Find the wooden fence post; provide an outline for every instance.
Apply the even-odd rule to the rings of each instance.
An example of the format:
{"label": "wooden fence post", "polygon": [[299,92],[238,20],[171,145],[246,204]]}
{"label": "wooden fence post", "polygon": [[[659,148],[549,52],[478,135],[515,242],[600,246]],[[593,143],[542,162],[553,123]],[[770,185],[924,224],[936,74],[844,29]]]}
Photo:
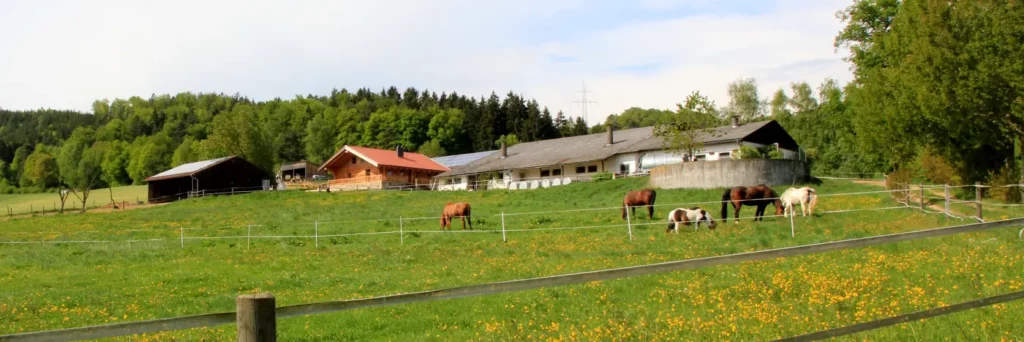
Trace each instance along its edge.
{"label": "wooden fence post", "polygon": [[925,205],[925,197],[924,186],[923,184],[919,184],[919,209],[923,211],[924,211]]}
{"label": "wooden fence post", "polygon": [[404,224],[403,219],[400,215],[399,219],[400,227],[400,245],[404,245]]}
{"label": "wooden fence post", "polygon": [[314,234],[315,242],[315,247],[317,248],[319,247],[319,243],[318,224],[318,218],[315,222],[315,236]]}
{"label": "wooden fence post", "polygon": [[975,186],[976,190],[976,216],[978,220],[983,222],[982,201],[983,196],[982,191],[982,187],[980,182],[976,182]]}
{"label": "wooden fence post", "polygon": [[276,306],[274,296],[268,292],[261,294],[253,294],[239,295],[236,299],[236,312],[237,340],[240,342],[271,342],[276,341],[276,321],[275,310]]}
{"label": "wooden fence post", "polygon": [[950,207],[950,189],[948,184],[944,184],[944,192],[945,208],[945,212],[948,216],[949,215],[951,214]]}

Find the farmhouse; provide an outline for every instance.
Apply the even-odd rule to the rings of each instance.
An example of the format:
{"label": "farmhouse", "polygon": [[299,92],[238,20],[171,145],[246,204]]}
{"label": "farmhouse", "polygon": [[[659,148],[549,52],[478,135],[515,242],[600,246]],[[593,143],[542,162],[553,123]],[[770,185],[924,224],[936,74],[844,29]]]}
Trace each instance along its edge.
{"label": "farmhouse", "polygon": [[221,158],[190,163],[180,165],[147,178],[148,188],[148,199],[150,203],[159,203],[170,202],[191,197],[213,194],[230,194],[248,192],[264,189],[268,186],[270,177],[267,173],[245,160],[235,156]]}
{"label": "farmhouse", "polygon": [[393,187],[428,187],[433,177],[450,169],[421,154],[406,152],[400,145],[395,151],[346,145],[329,159],[320,167],[320,171],[328,171],[333,175],[333,179],[329,181],[329,186],[333,190],[379,189]]}
{"label": "farmhouse", "polygon": [[[654,135],[653,126],[616,131],[612,129],[602,133],[517,144],[510,147],[502,147],[498,152],[437,176],[438,189],[445,190],[465,189],[480,186],[491,188],[532,188],[558,185],[580,180],[588,180],[597,173],[607,172],[622,176],[646,173],[656,166],[679,163],[685,161],[729,159],[736,155],[741,146],[763,147],[776,145],[786,159],[798,159],[799,147],[790,135],[775,120],[741,124],[734,118],[731,125],[719,127],[698,135],[697,139],[704,144],[703,150],[688,158],[667,151],[662,138]],[[476,185],[476,179],[488,179],[487,183]]]}

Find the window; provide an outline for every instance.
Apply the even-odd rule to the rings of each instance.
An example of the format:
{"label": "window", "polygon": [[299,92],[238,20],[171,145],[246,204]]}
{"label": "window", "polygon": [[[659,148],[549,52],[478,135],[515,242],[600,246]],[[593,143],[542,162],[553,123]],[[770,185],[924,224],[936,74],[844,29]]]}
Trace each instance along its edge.
{"label": "window", "polygon": [[519,174],[519,178],[521,179],[525,179],[526,177],[525,172],[520,172]]}
{"label": "window", "polygon": [[587,167],[587,172],[590,173],[597,172],[597,166],[595,165],[591,165]]}
{"label": "window", "polygon": [[372,175],[371,174],[371,170],[370,169],[366,169],[365,171],[365,175],[368,176]]}
{"label": "window", "polygon": [[718,154],[719,159],[730,159],[730,152],[722,152]]}
{"label": "window", "polygon": [[629,173],[629,166],[627,163],[624,163],[620,164],[620,172],[621,174],[625,174]]}
{"label": "window", "polygon": [[390,177],[392,176],[392,170],[388,170],[387,172],[387,176]]}
{"label": "window", "polygon": [[577,174],[581,174],[586,172],[586,168],[583,166],[577,166],[576,168],[576,172]]}
{"label": "window", "polygon": [[353,177],[351,172],[347,173],[347,178],[351,178]]}
{"label": "window", "polygon": [[551,172],[551,170],[541,170],[540,175],[542,177],[549,177]]}
{"label": "window", "polygon": [[706,160],[706,155],[699,155],[694,158],[695,161],[701,161]]}
{"label": "window", "polygon": [[358,159],[354,157],[351,160],[351,164],[355,165],[356,164],[357,164]]}
{"label": "window", "polygon": [[561,176],[561,169],[553,169],[552,172],[553,176]]}

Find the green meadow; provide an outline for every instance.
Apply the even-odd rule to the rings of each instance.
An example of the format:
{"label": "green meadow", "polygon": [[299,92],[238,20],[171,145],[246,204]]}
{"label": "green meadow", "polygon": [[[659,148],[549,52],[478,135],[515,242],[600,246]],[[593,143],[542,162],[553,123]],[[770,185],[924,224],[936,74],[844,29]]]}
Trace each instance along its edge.
{"label": "green meadow", "polygon": [[[53,215],[0,221],[0,240],[40,243],[0,244],[0,334],[56,329],[234,310],[236,295],[270,291],[280,305],[351,299],[735,253],[962,224],[973,222],[898,206],[891,198],[877,187],[829,180],[815,187],[822,196],[814,216],[795,218],[795,237],[791,237],[789,219],[769,217],[760,222],[749,220],[754,208],[743,207],[740,224],[719,221],[716,230],[684,228],[679,234],[665,234],[665,215],[675,207],[702,206],[719,219],[717,202],[723,190],[658,190],[655,220],[631,216],[632,241],[619,207],[625,191],[645,187],[645,178],[586,183],[530,191],[305,193],[301,192],[269,192],[188,200],[146,209],[89,215]],[[386,340],[766,340],[856,323],[1013,291],[1024,287],[1024,245],[1014,228],[710,268],[488,296],[364,309],[312,316],[278,319],[279,339],[286,341]],[[1024,306],[1018,301],[849,336],[841,340],[1023,340]],[[130,340],[235,340],[233,325],[132,336]],[[438,216],[445,202],[471,202],[473,232],[463,232],[457,220],[452,232],[440,232]],[[1024,211],[1010,207],[988,207],[985,219],[1021,217]],[[502,242],[502,213],[509,242]],[[955,209],[966,214],[973,209],[957,204]]]}
{"label": "green meadow", "polygon": [[[9,208],[14,215],[24,215],[34,213],[47,212],[51,213],[60,208],[59,197],[58,193],[36,193],[34,194],[0,194],[0,207],[7,207],[2,214],[6,216]],[[139,201],[146,201],[148,193],[147,186],[123,186],[110,189],[105,188],[92,190],[88,199],[87,208],[103,207],[109,204],[112,196],[114,201],[119,202],[126,201],[133,204]],[[67,211],[72,208],[81,209],[82,205],[81,201],[72,195],[64,206]]]}

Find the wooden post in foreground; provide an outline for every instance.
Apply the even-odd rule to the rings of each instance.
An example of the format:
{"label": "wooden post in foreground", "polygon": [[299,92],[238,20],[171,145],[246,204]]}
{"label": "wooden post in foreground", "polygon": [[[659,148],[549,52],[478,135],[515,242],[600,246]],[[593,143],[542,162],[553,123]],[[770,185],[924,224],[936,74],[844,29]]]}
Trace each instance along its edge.
{"label": "wooden post in foreground", "polygon": [[276,341],[276,332],[275,299],[273,295],[269,293],[255,294],[239,295],[236,299],[236,311],[237,341],[242,342],[272,342]]}
{"label": "wooden post in foreground", "polygon": [[980,182],[976,182],[975,186],[976,192],[976,200],[975,204],[976,208],[976,217],[978,220],[983,222],[982,201],[983,194],[982,193],[982,187]]}

